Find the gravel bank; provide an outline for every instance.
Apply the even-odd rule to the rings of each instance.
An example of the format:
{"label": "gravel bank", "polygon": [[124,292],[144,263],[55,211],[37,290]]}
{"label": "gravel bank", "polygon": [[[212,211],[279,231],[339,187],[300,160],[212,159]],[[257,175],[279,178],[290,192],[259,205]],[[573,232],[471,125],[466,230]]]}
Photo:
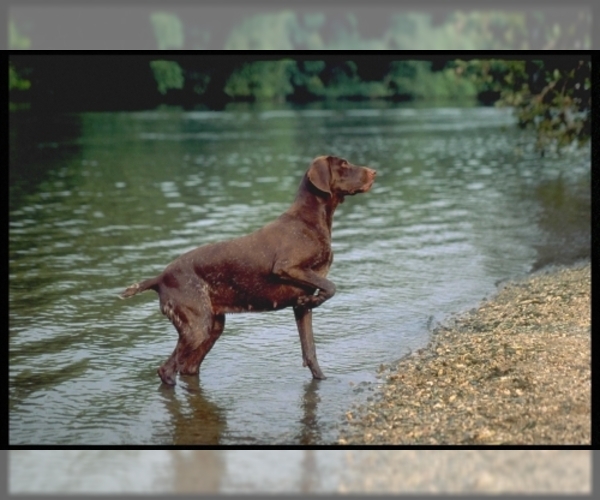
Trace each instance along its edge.
{"label": "gravel bank", "polygon": [[556,268],[536,273],[526,278],[503,285],[496,296],[482,303],[478,309],[449,322],[435,331],[427,347],[402,360],[384,382],[381,392],[374,402],[347,412],[348,425],[341,432],[338,444],[504,444],[591,445],[591,271],[589,263],[580,263],[566,268]]}

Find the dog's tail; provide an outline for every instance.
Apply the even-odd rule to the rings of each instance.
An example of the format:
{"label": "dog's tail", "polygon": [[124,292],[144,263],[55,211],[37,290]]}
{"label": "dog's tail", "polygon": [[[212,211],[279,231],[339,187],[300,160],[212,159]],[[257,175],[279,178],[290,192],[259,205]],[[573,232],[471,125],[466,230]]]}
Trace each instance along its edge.
{"label": "dog's tail", "polygon": [[125,289],[119,296],[119,298],[124,299],[128,298],[149,289],[153,289],[158,292],[159,277],[154,277],[132,285]]}

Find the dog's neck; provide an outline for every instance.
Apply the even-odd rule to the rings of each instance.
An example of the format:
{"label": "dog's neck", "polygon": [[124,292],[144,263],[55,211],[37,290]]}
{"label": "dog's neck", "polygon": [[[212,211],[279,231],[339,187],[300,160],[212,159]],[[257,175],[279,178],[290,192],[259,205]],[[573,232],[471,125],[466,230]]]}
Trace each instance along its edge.
{"label": "dog's neck", "polygon": [[343,198],[336,195],[322,192],[313,185],[305,174],[295,199],[292,205],[288,211],[296,216],[301,218],[311,225],[318,226],[323,226],[331,236],[332,221],[335,210],[338,204],[343,202]]}

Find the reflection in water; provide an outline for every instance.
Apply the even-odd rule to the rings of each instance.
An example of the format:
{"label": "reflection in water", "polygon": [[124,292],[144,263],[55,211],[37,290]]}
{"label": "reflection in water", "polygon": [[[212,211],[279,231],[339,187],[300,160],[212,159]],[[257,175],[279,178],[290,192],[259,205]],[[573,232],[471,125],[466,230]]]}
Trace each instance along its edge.
{"label": "reflection in water", "polygon": [[11,209],[17,207],[25,195],[34,193],[39,184],[53,171],[60,170],[64,163],[79,153],[81,147],[76,140],[83,134],[80,116],[66,115],[40,115],[32,119],[28,114],[12,113],[10,117],[10,126],[9,130],[10,142],[9,155],[10,203]]}
{"label": "reflection in water", "polygon": [[[171,417],[171,423],[170,428],[172,432],[171,442],[176,445],[192,445],[197,444],[218,445],[226,425],[224,412],[216,405],[205,398],[199,383],[198,377],[186,376],[183,384],[183,390],[176,394],[174,388],[161,384],[159,388],[165,406]],[[183,395],[184,400],[180,401]]]}
{"label": "reflection in water", "polygon": [[167,451],[117,450],[23,451],[9,451],[9,492],[14,493],[274,493],[456,493],[461,492],[518,493],[591,493],[591,452],[586,450],[296,450],[259,451],[255,450],[171,450]]}
{"label": "reflection in water", "polygon": [[320,381],[313,378],[310,382],[304,384],[304,392],[301,407],[302,409],[301,430],[297,439],[301,445],[309,445],[319,443],[321,440],[317,411],[317,406],[320,399],[318,394],[318,390]]}
{"label": "reflection in water", "polygon": [[538,256],[532,270],[536,270],[550,264],[570,263],[576,260],[589,258],[589,249],[591,245],[591,232],[584,232],[577,229],[585,225],[590,225],[591,210],[589,198],[590,186],[590,178],[584,178],[574,186],[569,184],[562,176],[541,182],[536,189],[536,198],[543,208],[540,212],[538,223],[543,232],[543,236],[536,246]]}

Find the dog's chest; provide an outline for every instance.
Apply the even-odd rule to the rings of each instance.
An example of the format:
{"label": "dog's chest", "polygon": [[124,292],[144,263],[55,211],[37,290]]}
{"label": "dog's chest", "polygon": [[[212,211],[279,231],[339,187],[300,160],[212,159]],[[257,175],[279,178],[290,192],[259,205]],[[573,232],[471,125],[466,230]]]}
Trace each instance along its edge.
{"label": "dog's chest", "polygon": [[326,247],[321,249],[315,256],[313,263],[311,267],[313,271],[314,271],[323,277],[325,277],[328,272],[333,261],[333,252],[330,247]]}

